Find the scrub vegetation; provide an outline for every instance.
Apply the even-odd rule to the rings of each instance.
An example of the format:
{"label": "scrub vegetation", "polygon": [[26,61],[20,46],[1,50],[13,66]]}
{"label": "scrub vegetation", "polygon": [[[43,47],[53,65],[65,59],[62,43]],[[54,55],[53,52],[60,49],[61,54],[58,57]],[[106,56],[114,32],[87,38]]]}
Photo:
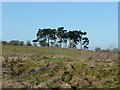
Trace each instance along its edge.
{"label": "scrub vegetation", "polygon": [[119,88],[119,80],[118,80],[120,75],[118,67],[118,54],[117,52],[109,51],[95,51],[85,50],[69,49],[65,48],[47,47],[43,47],[23,46],[3,45],[2,49],[3,53],[2,58],[1,56],[2,61],[3,77],[3,88],[69,88],[73,89],[86,88]]}

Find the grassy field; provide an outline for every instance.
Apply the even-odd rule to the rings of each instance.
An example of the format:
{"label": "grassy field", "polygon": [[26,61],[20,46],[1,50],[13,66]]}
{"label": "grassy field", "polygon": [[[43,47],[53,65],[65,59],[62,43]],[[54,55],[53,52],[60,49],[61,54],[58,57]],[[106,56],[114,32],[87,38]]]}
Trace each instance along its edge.
{"label": "grassy field", "polygon": [[3,54],[1,58],[2,59],[3,75],[3,88],[70,88],[74,89],[83,88],[119,88],[119,84],[118,79],[120,75],[118,73],[118,54],[113,52],[96,52],[85,50],[66,49],[62,48],[56,48],[38,47],[34,47],[16,46],[4,45],[2,49],[3,49]]}

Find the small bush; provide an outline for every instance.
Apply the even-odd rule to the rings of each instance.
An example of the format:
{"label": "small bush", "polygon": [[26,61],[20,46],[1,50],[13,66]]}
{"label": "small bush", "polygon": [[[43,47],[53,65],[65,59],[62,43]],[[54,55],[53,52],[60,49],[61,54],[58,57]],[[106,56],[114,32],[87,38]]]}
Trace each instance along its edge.
{"label": "small bush", "polygon": [[33,46],[37,46],[37,43],[35,42],[33,42]]}
{"label": "small bush", "polygon": [[101,51],[101,48],[95,48],[95,50],[96,52]]}
{"label": "small bush", "polygon": [[32,46],[32,43],[31,45],[30,40],[26,42],[26,46]]}
{"label": "small bush", "polygon": [[8,45],[8,42],[6,41],[2,41],[2,45]]}

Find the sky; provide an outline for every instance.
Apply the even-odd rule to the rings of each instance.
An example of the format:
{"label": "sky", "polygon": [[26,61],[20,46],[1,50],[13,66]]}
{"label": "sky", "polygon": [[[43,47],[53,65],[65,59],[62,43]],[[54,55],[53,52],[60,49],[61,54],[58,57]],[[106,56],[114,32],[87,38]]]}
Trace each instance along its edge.
{"label": "sky", "polygon": [[3,2],[2,5],[2,40],[9,41],[14,40],[18,40],[26,42],[26,41],[36,39],[36,34],[38,31],[38,29],[45,28],[54,28],[63,27],[67,30],[69,31],[72,30],[77,30],[86,31],[87,33],[87,35],[86,35],[89,39],[90,40],[89,49],[92,50],[96,48],[97,47],[99,47],[103,49],[107,49],[111,47],[118,47],[118,3],[116,2]]}

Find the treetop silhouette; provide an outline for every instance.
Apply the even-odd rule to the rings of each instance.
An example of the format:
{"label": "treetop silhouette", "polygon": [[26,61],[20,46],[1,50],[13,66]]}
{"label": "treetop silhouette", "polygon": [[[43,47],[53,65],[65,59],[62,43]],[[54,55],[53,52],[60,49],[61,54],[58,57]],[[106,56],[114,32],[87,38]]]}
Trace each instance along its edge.
{"label": "treetop silhouette", "polygon": [[64,30],[64,27],[59,27],[56,29],[45,28],[43,29],[39,29],[36,35],[37,37],[37,39],[32,41],[35,42],[39,42],[40,46],[53,47],[61,47],[68,48],[66,47],[71,48],[72,48],[76,49],[76,45],[80,44],[80,49],[88,49],[89,47],[88,48],[89,43],[89,39],[87,37],[83,37],[87,34],[87,32],[83,32],[80,30],[76,30],[70,31]]}

